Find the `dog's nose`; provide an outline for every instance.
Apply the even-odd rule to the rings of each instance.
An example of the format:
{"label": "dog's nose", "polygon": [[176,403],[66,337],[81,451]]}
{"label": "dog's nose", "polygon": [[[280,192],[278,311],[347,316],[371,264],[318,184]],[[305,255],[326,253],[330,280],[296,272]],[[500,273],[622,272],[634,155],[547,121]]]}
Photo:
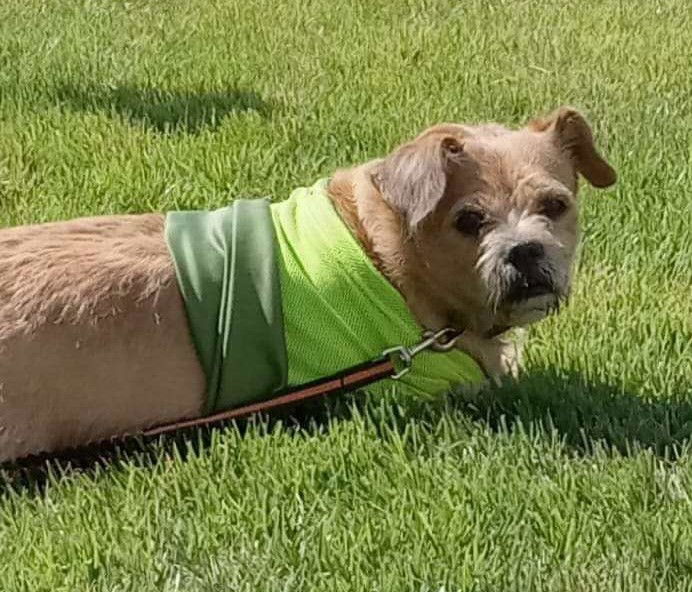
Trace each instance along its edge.
{"label": "dog's nose", "polygon": [[542,244],[535,241],[516,244],[510,251],[507,257],[508,262],[512,264],[518,271],[525,271],[534,265],[536,261],[544,255],[545,251]]}

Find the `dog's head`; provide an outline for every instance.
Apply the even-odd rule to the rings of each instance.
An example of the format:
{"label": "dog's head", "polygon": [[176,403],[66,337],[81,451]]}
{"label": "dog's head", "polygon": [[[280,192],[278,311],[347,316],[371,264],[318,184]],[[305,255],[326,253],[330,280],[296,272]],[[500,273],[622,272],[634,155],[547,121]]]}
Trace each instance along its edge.
{"label": "dog's head", "polygon": [[510,130],[496,125],[476,126],[445,124],[432,127],[374,166],[371,179],[391,208],[400,215],[406,237],[409,273],[422,291],[435,294],[438,308],[442,306],[449,321],[463,323],[479,331],[525,325],[542,318],[557,308],[570,291],[572,263],[578,236],[577,174],[581,175],[595,187],[608,187],[616,181],[615,172],[596,150],[591,130],[583,116],[573,109],[561,108],[550,117],[532,122],[520,130]]}

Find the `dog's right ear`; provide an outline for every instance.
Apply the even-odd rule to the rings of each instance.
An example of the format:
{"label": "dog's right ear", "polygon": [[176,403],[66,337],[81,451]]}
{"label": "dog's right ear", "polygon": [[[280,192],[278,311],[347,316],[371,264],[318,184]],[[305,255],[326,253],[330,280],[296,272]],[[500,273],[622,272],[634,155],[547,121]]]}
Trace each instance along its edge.
{"label": "dog's right ear", "polygon": [[390,206],[404,217],[410,233],[433,211],[443,196],[451,168],[463,156],[463,147],[459,137],[447,131],[437,131],[433,128],[416,139],[403,145],[377,165],[372,174],[372,180]]}

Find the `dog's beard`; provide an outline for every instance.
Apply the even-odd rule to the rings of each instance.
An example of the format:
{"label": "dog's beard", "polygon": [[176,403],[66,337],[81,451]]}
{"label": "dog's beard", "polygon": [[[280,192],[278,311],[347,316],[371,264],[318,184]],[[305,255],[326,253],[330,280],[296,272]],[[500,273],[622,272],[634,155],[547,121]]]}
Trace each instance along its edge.
{"label": "dog's beard", "polygon": [[499,310],[497,312],[498,317],[502,318],[507,326],[518,327],[526,326],[539,321],[550,315],[558,312],[560,308],[563,298],[558,297],[556,293],[551,293],[526,299],[515,303],[508,303]]}
{"label": "dog's beard", "polygon": [[[512,226],[507,225],[491,231],[484,237],[481,246],[481,253],[477,263],[477,268],[487,290],[488,306],[497,322],[510,326],[524,326],[538,321],[553,313],[557,312],[569,293],[571,274],[571,259],[557,239],[549,232],[545,220],[539,216],[523,216]],[[545,254],[536,261],[531,271],[531,278],[538,281],[542,288],[536,294],[532,293],[528,278],[508,261],[508,254],[514,246],[527,242],[539,242],[543,247]]]}

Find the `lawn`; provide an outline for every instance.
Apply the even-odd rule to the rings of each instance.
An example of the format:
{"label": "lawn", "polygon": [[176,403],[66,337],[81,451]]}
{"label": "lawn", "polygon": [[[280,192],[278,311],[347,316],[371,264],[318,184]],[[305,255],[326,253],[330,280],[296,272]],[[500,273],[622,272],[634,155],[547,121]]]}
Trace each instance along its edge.
{"label": "lawn", "polygon": [[8,471],[0,484],[0,591],[421,591],[692,591],[692,144],[692,5],[686,0],[497,0],[190,0],[6,0],[0,4],[0,225],[11,225],[103,213],[217,207],[240,195],[285,198],[291,188],[309,183],[341,166],[379,156],[432,122],[494,120],[514,126],[566,102],[583,109],[594,123],[597,140],[620,174],[617,186],[605,192],[582,190],[583,238],[573,299],[561,315],[532,328],[523,379],[472,399],[458,396],[428,400],[360,395],[306,410],[297,424],[284,417],[214,432],[204,441],[154,444],[152,454],[121,454],[85,471],[52,467],[47,479],[19,481]]}

